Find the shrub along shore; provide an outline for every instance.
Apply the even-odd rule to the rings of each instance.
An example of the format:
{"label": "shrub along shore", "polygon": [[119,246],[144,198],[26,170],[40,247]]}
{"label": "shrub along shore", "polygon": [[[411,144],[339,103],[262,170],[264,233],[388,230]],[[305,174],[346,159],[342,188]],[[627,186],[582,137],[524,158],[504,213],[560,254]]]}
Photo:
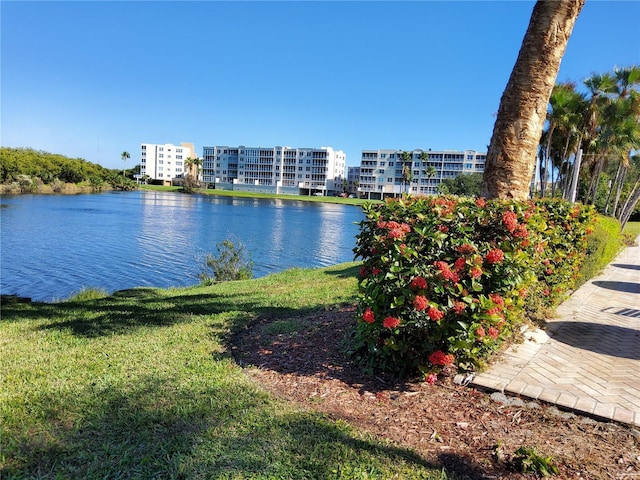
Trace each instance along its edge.
{"label": "shrub along shore", "polygon": [[[262,278],[175,289],[139,288],[112,293],[87,291],[59,303],[20,302],[9,297],[2,298],[0,399],[1,473],[8,478],[435,478],[448,477],[410,451],[373,438],[346,425],[267,394],[247,378],[228,352],[229,337],[256,319],[266,317],[289,321],[363,301],[362,266],[372,271],[382,259],[372,250],[366,260],[320,269],[294,269]],[[588,278],[613,259],[621,244],[615,221],[600,218],[588,239],[587,256],[582,265],[583,278]],[[374,235],[383,235],[397,256],[416,246],[398,243],[406,227],[376,223]],[[508,233],[518,227],[504,210],[499,217]],[[429,273],[447,280],[443,264],[430,265]],[[475,252],[467,251],[466,266],[473,269]],[[476,245],[484,259],[495,249]],[[488,265],[499,265],[496,253]],[[410,303],[422,313],[422,302]],[[363,235],[360,248],[370,248]],[[525,215],[525,210],[517,212],[519,222]],[[451,205],[442,204],[435,207],[450,210]],[[501,303],[488,295],[488,302]],[[375,325],[362,319],[359,324]]]}

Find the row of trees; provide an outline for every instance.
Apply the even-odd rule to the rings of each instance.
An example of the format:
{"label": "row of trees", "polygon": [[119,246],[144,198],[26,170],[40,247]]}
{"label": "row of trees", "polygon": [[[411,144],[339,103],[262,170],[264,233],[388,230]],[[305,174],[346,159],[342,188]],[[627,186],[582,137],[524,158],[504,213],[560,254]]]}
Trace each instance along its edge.
{"label": "row of trees", "polygon": [[[22,185],[28,180],[30,185],[37,181],[47,185],[60,182],[77,184],[88,183],[99,189],[106,183],[118,188],[128,188],[135,184],[132,180],[133,174],[139,172],[139,165],[129,170],[124,169],[121,171],[107,168],[80,158],[70,158],[65,156],[27,148],[0,147],[0,183],[5,184],[17,183]],[[123,152],[123,159],[126,163],[124,154],[128,152]]]}
{"label": "row of trees", "polygon": [[640,197],[640,94],[637,89],[640,84],[640,66],[616,68],[610,73],[594,74],[582,82],[587,91],[579,91],[577,85],[571,82],[562,83],[555,86],[550,97],[546,128],[542,135],[539,153],[538,168],[541,196],[560,196],[572,200],[579,198],[583,203],[594,204],[601,213],[613,215],[623,223],[627,221]]}

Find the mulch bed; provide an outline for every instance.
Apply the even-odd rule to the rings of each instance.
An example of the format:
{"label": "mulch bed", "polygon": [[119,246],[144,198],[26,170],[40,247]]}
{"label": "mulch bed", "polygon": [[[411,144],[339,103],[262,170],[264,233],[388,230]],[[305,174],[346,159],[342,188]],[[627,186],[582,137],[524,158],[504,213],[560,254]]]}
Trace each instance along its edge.
{"label": "mulch bed", "polygon": [[551,456],[560,473],[556,478],[579,479],[623,479],[640,478],[640,430],[560,411],[556,407],[523,399],[522,405],[516,406],[492,400],[489,392],[454,384],[452,371],[432,387],[421,380],[400,383],[378,376],[367,376],[345,356],[343,346],[354,325],[355,305],[320,312],[310,317],[297,319],[301,326],[295,332],[277,333],[279,318],[261,318],[234,335],[231,346],[232,353],[248,374],[265,389],[280,397],[328,415],[332,419],[345,421],[360,431],[365,431],[400,446],[410,448],[428,462],[442,466],[462,479],[530,479],[532,475],[518,473],[513,467],[515,452],[521,446],[532,446],[545,456]]}

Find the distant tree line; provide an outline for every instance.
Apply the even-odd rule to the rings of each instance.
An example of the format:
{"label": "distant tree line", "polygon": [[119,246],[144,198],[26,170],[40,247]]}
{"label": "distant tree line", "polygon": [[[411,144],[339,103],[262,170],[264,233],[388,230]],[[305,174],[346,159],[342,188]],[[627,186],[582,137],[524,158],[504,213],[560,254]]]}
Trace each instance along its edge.
{"label": "distant tree line", "polygon": [[70,158],[63,155],[50,153],[29,148],[22,148],[0,147],[0,183],[9,184],[16,183],[20,185],[23,191],[39,184],[50,185],[65,183],[80,184],[87,183],[99,191],[106,184],[119,188],[131,188],[135,184],[132,179],[134,172],[139,171],[139,166],[126,171],[124,176],[122,170],[109,169],[81,158]]}

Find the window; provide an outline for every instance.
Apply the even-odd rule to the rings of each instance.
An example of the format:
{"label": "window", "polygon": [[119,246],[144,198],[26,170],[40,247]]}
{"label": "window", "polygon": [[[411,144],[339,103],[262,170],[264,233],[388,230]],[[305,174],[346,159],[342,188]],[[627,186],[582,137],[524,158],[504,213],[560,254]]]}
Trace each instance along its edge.
{"label": "window", "polygon": [[176,148],[176,153],[182,153],[182,148]]}
{"label": "window", "polygon": [[183,164],[184,163],[180,161],[176,161],[175,164],[177,166],[182,166]]}
{"label": "window", "polygon": [[163,154],[159,154],[158,156],[159,158],[163,158]]}
{"label": "window", "polygon": [[161,161],[158,161],[158,164],[162,165],[163,164],[163,160],[159,160]]}
{"label": "window", "polygon": [[176,157],[174,158],[178,159],[182,159],[182,155],[176,155]]}
{"label": "window", "polygon": [[162,151],[164,150],[163,147],[158,147],[160,148],[157,150]]}
{"label": "window", "polygon": [[146,145],[142,145],[142,150],[146,150]]}

